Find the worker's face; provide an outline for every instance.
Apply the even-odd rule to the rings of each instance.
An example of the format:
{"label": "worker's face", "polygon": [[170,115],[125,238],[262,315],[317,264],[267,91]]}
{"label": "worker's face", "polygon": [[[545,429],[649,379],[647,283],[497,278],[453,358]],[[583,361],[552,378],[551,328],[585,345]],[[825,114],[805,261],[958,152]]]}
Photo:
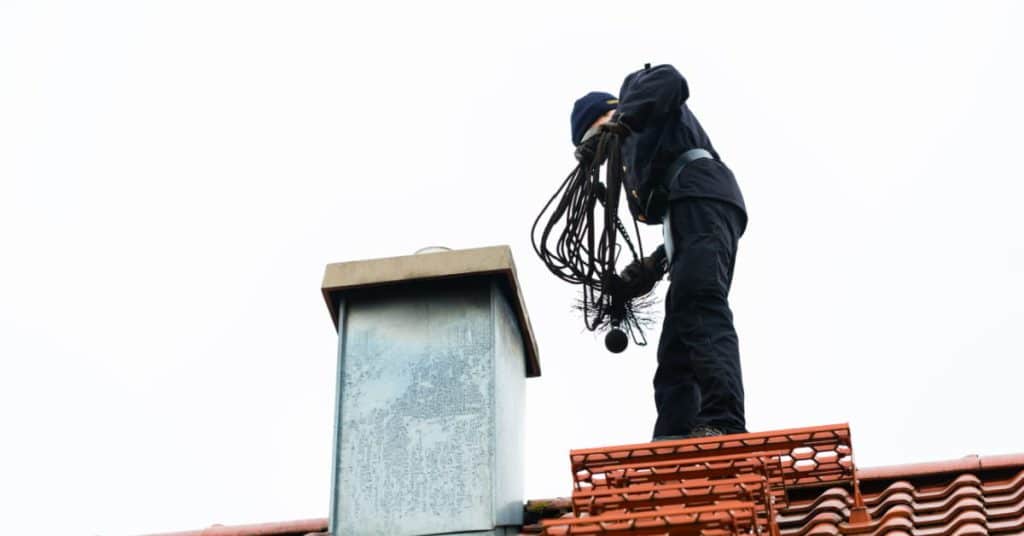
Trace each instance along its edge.
{"label": "worker's face", "polygon": [[589,128],[593,128],[606,122],[610,120],[615,111],[614,109],[610,110],[596,120]]}

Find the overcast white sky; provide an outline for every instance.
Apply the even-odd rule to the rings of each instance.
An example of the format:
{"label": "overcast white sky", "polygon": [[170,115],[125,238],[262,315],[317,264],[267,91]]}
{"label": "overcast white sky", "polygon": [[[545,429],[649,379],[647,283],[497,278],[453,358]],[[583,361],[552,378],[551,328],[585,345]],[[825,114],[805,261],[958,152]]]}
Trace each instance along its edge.
{"label": "overcast white sky", "polygon": [[411,3],[140,1],[47,2],[2,0],[0,6],[0,513],[4,533],[115,535],[327,516],[336,338],[318,288],[325,263],[406,254],[431,244],[458,248],[511,244],[540,347],[544,376],[528,381],[526,494],[530,499],[569,494],[568,449],[647,440],[653,423],[654,346],[611,356],[569,308],[577,290],[551,277],[531,253],[528,231],[536,212],[573,164],[568,117],[573,99],[592,89],[616,92],[623,77],[646,62],[675,64],[689,79],[694,110],[741,182],[751,221],[740,247],[732,298],[744,364],[749,428],[757,430],[850,421],[861,466],[1024,451],[1019,415],[1024,352],[1024,219],[1019,211],[1022,183],[1024,8],[1020,2],[679,2]]}

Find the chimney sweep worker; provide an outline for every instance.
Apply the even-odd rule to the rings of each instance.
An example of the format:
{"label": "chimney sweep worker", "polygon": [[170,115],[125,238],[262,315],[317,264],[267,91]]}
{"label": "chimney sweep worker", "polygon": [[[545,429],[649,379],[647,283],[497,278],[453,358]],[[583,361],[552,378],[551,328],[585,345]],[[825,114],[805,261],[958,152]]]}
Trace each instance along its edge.
{"label": "chimney sweep worker", "polygon": [[687,82],[672,65],[648,66],[625,77],[618,100],[608,93],[592,92],[576,101],[571,117],[572,141],[577,147],[577,158],[585,158],[602,129],[614,131],[622,137],[623,186],[634,218],[650,225],[662,224],[666,242],[651,255],[624,268],[621,279],[636,286],[635,295],[648,293],[667,271],[670,283],[665,302],[665,317],[657,353],[658,366],[653,383],[658,417],[653,431],[654,441],[745,432],[744,394],[737,336],[728,300],[739,238],[743,235],[747,221],[745,205],[738,184],[686,103],[689,93]]}

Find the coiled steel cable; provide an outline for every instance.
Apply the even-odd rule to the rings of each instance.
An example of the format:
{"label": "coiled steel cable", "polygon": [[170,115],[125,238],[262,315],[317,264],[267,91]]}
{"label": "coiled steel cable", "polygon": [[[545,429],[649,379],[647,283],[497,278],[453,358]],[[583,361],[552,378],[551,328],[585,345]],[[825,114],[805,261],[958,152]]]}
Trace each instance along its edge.
{"label": "coiled steel cable", "polygon": [[[621,141],[617,133],[601,132],[592,158],[584,158],[564,180],[539,213],[531,229],[531,240],[535,252],[549,270],[563,281],[582,286],[581,307],[587,329],[593,331],[605,326],[624,326],[638,345],[646,343],[631,304],[632,299],[624,294],[622,282],[617,273],[616,266],[621,248],[616,245],[617,234],[621,235],[635,261],[643,258],[643,247],[637,223],[633,221],[637,247],[617,215],[622,187]],[[606,171],[607,187],[600,184],[600,168],[603,161],[607,161]],[[603,215],[597,212],[597,203],[603,204]]]}

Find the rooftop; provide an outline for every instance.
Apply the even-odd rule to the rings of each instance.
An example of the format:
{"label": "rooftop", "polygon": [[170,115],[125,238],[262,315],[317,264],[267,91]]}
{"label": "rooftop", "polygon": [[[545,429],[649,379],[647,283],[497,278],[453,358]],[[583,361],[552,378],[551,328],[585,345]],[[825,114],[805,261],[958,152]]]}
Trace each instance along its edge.
{"label": "rooftop", "polygon": [[[713,477],[734,476],[720,470],[726,462],[730,472],[745,473],[738,461],[761,455],[767,448],[788,450],[761,467],[770,480],[777,477],[782,495],[770,502],[778,506],[774,515],[781,536],[859,534],[972,535],[1024,534],[1024,454],[979,457],[974,455],[955,460],[861,469],[853,475],[852,452],[842,435],[845,425],[654,444],[642,444],[572,451],[575,491],[571,497],[527,501],[522,534],[637,534],[636,525],[606,525],[599,528],[557,524],[573,522],[573,503],[579,511],[604,501],[605,511],[629,514],[628,501],[650,507],[667,480],[675,483],[676,503],[689,496],[679,483],[689,470],[677,463],[669,470],[677,479],[651,478],[670,465],[665,460],[689,457],[692,468],[699,464],[704,472],[718,471]],[[164,534],[160,536],[300,536],[326,534],[327,518],[238,526],[215,525],[205,529]],[[633,490],[645,491],[641,501],[636,494],[601,491],[631,473]],[[859,493],[868,517],[862,523],[850,522]],[[715,496],[710,511],[728,504],[743,505],[722,494]],[[780,443],[783,432],[812,446],[797,446]],[[674,515],[699,511],[687,504]],[[702,534],[730,534],[734,531],[708,530]],[[664,500],[657,508],[671,508]],[[740,482],[744,474],[727,481]],[[695,474],[688,481],[704,476]]]}

